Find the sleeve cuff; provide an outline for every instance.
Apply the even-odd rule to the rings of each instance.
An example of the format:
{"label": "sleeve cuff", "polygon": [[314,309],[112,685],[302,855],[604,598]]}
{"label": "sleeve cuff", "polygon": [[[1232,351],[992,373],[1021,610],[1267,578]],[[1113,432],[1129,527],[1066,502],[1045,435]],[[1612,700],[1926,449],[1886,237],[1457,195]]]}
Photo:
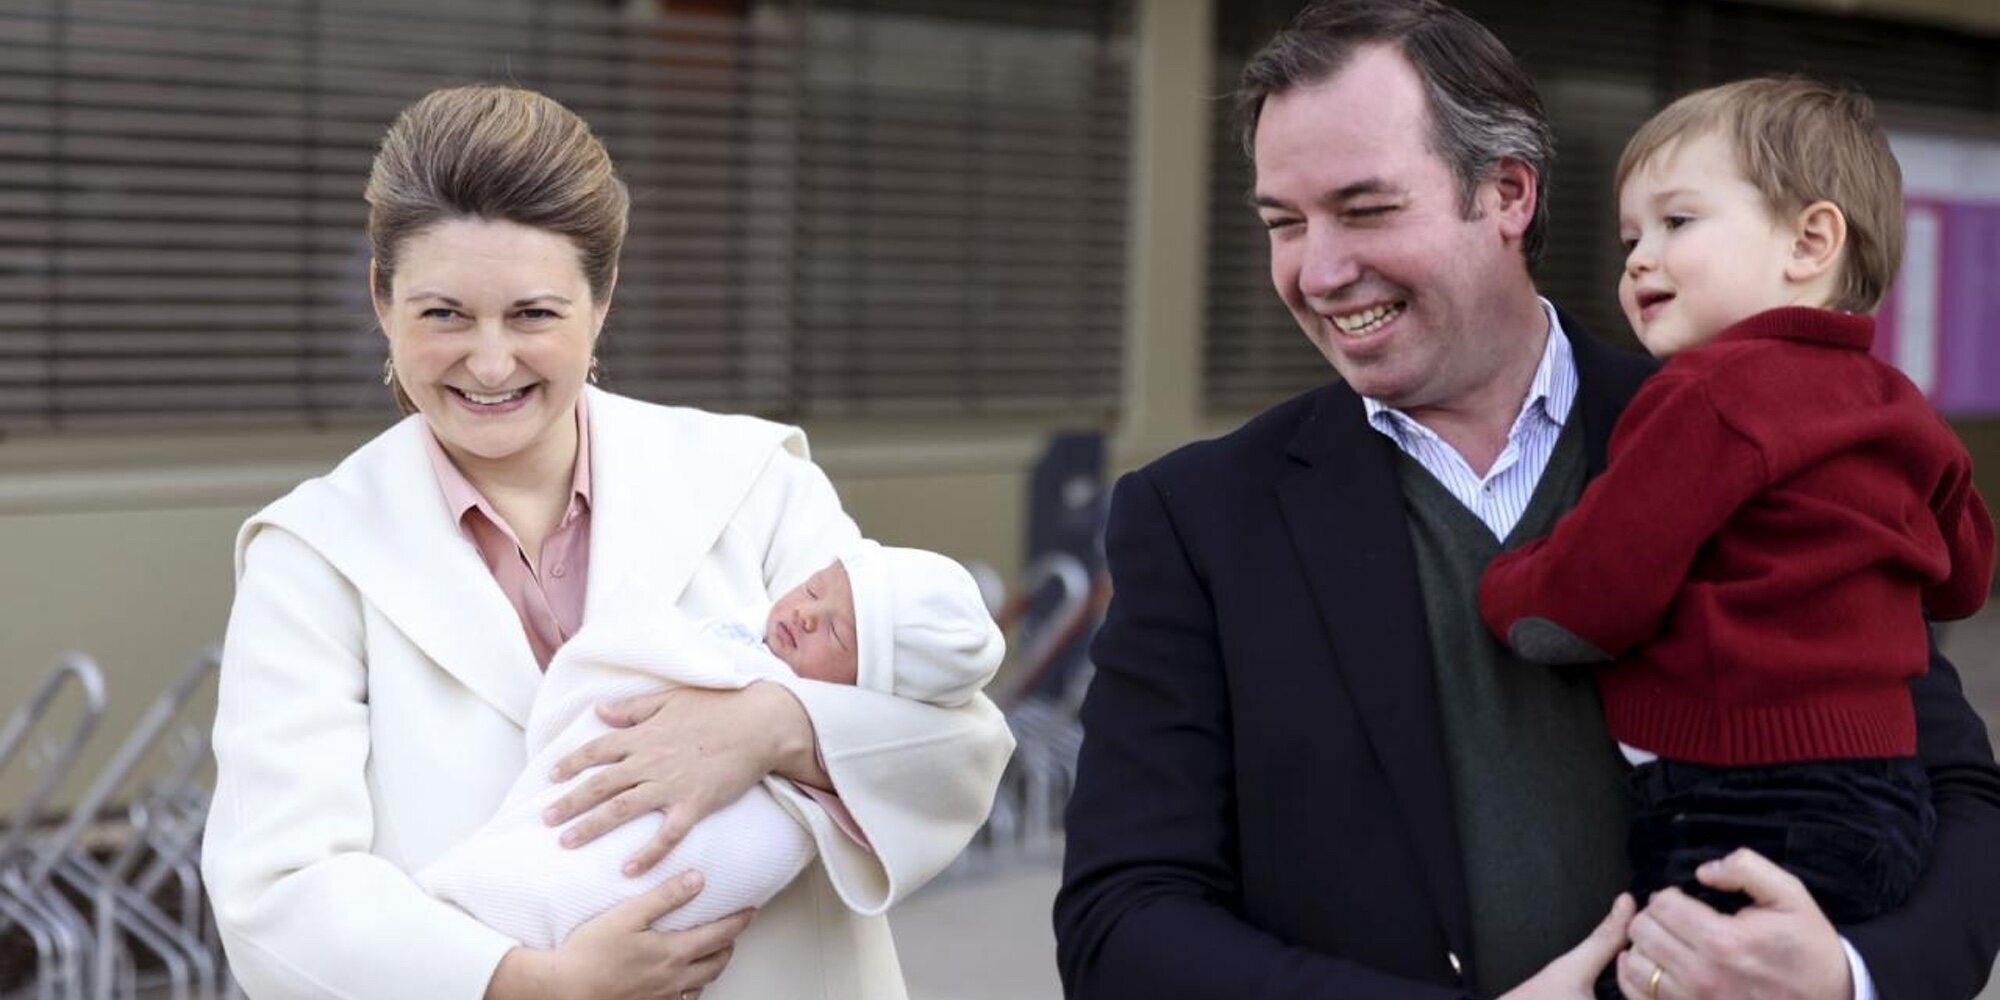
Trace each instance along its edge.
{"label": "sleeve cuff", "polygon": [[[839,829],[858,845],[872,853],[873,846],[850,811],[842,801],[837,790],[823,790],[802,783],[794,782],[795,787],[821,806]],[[814,753],[817,765],[821,771],[830,775],[823,749],[818,743],[815,735]]]}
{"label": "sleeve cuff", "polygon": [[1877,1000],[1877,992],[1865,960],[1844,935],[1839,938],[1850,969],[1853,987],[1852,1000]]}
{"label": "sleeve cuff", "polygon": [[819,805],[840,830],[858,845],[873,852],[872,844],[837,794],[795,782],[792,784]]}

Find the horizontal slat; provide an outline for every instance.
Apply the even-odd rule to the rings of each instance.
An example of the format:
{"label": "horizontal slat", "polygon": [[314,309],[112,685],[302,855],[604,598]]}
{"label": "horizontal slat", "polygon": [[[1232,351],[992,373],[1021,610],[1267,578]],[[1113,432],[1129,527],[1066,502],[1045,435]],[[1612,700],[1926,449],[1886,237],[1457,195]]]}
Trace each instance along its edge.
{"label": "horizontal slat", "polygon": [[1126,78],[1122,0],[957,1],[940,7],[802,8],[809,22],[681,16],[637,24],[599,3],[446,1],[406,6],[384,0],[0,0],[0,426],[46,427],[385,411],[387,397],[375,379],[384,347],[368,302],[362,185],[386,122],[429,88],[480,79],[518,79],[570,104],[605,139],[633,192],[633,218],[603,351],[609,385],[658,398],[784,414],[1108,411],[1118,396],[1122,312]]}
{"label": "horizontal slat", "polygon": [[[264,83],[283,84],[277,68],[288,64],[308,67],[316,88],[367,91],[395,78],[425,79],[439,75],[506,76],[523,71],[566,88],[584,104],[606,94],[603,88],[635,82],[702,81],[717,87],[740,84],[746,71],[783,79],[794,62],[783,38],[703,38],[667,32],[594,31],[571,24],[567,9],[561,22],[550,26],[496,26],[484,19],[424,20],[407,24],[334,18],[277,22],[253,31],[223,17],[170,30],[71,18],[61,36],[73,69],[85,73],[136,57],[181,62],[180,71],[194,69],[191,60],[239,59],[246,48],[258,53],[261,61],[245,66]],[[878,91],[902,81],[913,98],[953,89],[972,95],[1002,89],[1016,103],[1063,100],[1075,86],[1086,85],[1115,94],[1124,79],[1109,61],[1054,61],[1017,46],[1013,52],[981,57],[977,39],[926,47],[863,45],[846,50],[823,43],[812,54],[812,73],[823,85],[842,74],[866,80]],[[18,43],[49,46],[56,37],[53,22],[18,21],[7,36]],[[432,40],[448,31],[455,45],[439,48]],[[495,50],[512,52],[504,62],[494,62]]]}

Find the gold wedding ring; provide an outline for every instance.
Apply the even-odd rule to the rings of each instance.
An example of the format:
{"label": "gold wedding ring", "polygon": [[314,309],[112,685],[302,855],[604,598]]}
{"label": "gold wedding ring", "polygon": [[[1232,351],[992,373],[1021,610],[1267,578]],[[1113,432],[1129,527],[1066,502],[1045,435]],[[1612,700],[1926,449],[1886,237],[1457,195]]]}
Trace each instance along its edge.
{"label": "gold wedding ring", "polygon": [[1659,987],[1663,972],[1663,967],[1656,965],[1647,982],[1647,995],[1653,1000],[1657,1000]]}

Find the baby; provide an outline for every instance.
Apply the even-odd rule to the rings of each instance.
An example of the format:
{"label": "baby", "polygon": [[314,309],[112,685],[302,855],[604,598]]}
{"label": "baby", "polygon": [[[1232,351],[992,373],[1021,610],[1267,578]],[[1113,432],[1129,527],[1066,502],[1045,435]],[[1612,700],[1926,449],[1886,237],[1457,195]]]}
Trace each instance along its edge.
{"label": "baby", "polygon": [[664,818],[659,812],[627,823],[580,847],[564,848],[540,814],[568,788],[547,778],[556,761],[610,729],[593,711],[598,703],[660,690],[661,683],[719,689],[737,688],[784,672],[946,706],[963,705],[991,678],[1004,654],[1004,644],[971,576],[958,563],[935,553],[863,543],[763,608],[728,617],[695,620],[672,608],[642,615],[643,621],[588,622],[556,653],[537,692],[526,730],[528,763],[489,823],[417,873],[422,888],[530,947],[554,947],[583,922],[689,868],[704,873],[704,892],[654,925],[658,930],[686,929],[769,901],[814,859],[816,846],[798,809],[761,784],[697,824],[663,861],[637,878],[622,875],[619,865],[649,841]]}
{"label": "baby", "polygon": [[[1606,468],[1548,537],[1496,558],[1482,579],[1481,606],[1487,625],[1528,660],[1611,663],[1597,675],[1608,728],[1632,761],[1636,811],[1629,844],[1638,898],[1672,884],[1729,912],[1748,900],[1698,883],[1697,867],[1747,845],[1798,876],[1833,923],[1854,923],[1897,906],[1925,867],[1934,820],[1926,773],[1918,760],[1910,681],[1928,669],[1926,619],[1970,616],[1986,598],[1993,564],[1993,519],[1973,485],[1969,453],[1909,380],[1872,357],[1873,311],[1896,274],[1903,239],[1900,171],[1865,97],[1799,79],[1758,79],[1696,92],[1667,107],[1632,138],[1618,168],[1621,234],[1627,253],[1619,300],[1641,342],[1668,362],[1638,392],[1612,432]],[[1618,995],[1607,974],[1599,995]]]}

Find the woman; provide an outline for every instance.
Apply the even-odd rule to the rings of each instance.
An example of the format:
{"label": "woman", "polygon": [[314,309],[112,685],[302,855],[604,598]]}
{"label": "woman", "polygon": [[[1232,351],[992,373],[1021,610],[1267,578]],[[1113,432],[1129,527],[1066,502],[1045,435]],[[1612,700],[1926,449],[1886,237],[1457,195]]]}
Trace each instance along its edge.
{"label": "woman", "polygon": [[490,87],[436,91],[404,112],[386,136],[368,184],[372,293],[391,356],[385,373],[409,417],[245,523],[236,546],[238,588],[227,634],[216,727],[217,785],[205,843],[204,872],[235,974],[253,998],[673,998],[900,998],[904,991],[882,910],[949,863],[983,818],[1012,740],[988,701],[953,710],[796,678],[728,693],[687,689],[611,707],[604,717],[622,728],[565,760],[558,773],[584,775],[548,818],[579,843],[655,809],[667,812],[661,834],[626,870],[649,869],[695,821],[764,780],[807,816],[822,858],[764,909],[673,934],[643,928],[694,895],[699,879],[673,882],[584,925],[555,950],[528,950],[420,891],[409,875],[487,819],[522,766],[525,714],[547,658],[585,617],[622,613],[640,594],[704,616],[785,591],[859,536],[793,427],[653,405],[586,388],[616,279],[629,199],[602,146],[579,118],[540,94]]}

